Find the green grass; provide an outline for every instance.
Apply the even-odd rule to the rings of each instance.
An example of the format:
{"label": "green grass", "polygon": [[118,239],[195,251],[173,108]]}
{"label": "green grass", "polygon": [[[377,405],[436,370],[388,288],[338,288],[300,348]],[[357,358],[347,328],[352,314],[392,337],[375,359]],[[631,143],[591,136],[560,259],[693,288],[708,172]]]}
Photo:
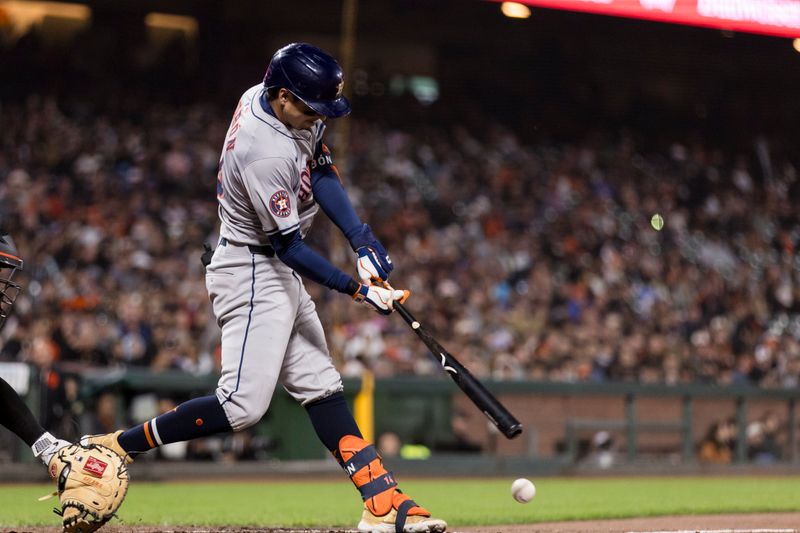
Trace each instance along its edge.
{"label": "green grass", "polygon": [[[546,521],[667,515],[796,511],[800,497],[800,480],[790,477],[729,477],[624,478],[536,478],[537,496],[530,504],[517,504],[510,496],[510,479],[406,480],[401,485],[414,499],[456,526],[542,522]],[[360,501],[349,482],[263,482],[133,483],[121,511],[119,524],[136,525],[318,526],[355,526],[360,515]],[[0,527],[28,525],[57,525],[58,517],[49,511],[57,501],[38,502],[36,498],[53,489],[46,485],[0,485]]]}

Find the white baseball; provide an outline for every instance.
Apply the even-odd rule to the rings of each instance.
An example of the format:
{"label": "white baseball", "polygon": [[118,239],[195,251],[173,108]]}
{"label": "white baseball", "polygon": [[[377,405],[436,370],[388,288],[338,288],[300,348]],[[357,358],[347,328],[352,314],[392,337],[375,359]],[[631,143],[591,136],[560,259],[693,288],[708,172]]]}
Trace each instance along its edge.
{"label": "white baseball", "polygon": [[535,497],[536,493],[535,485],[529,480],[524,478],[519,478],[512,483],[511,490],[511,494],[516,501],[520,503],[528,503]]}
{"label": "white baseball", "polygon": [[417,329],[420,327],[420,323],[416,321],[414,321],[411,325],[412,329],[416,330]]}

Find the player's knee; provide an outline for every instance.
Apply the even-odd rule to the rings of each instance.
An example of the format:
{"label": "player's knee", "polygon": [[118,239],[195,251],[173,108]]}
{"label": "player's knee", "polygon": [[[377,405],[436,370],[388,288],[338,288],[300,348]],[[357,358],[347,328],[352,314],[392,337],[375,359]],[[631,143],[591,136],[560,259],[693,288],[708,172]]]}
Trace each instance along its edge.
{"label": "player's knee", "polygon": [[266,412],[266,409],[255,412],[247,412],[242,414],[237,421],[236,427],[235,425],[233,430],[238,431],[243,430],[255,425],[260,421]]}
{"label": "player's knee", "polygon": [[265,414],[269,404],[256,406],[240,403],[235,397],[227,400],[222,403],[224,409],[227,415],[233,431],[240,431],[248,428],[258,423]]}
{"label": "player's knee", "polygon": [[230,393],[218,387],[216,395],[226,414],[233,430],[234,431],[241,431],[255,425],[266,413],[269,406],[269,398],[250,398],[246,395],[240,395],[235,393]]}

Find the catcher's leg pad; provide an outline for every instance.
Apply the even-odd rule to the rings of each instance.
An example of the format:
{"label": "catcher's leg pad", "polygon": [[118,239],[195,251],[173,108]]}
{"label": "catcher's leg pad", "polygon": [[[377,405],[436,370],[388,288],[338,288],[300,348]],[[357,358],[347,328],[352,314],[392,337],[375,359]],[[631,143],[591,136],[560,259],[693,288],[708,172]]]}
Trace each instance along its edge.
{"label": "catcher's leg pad", "polygon": [[61,509],[56,512],[62,516],[63,532],[68,533],[91,533],[99,528],[114,516],[126,495],[129,481],[127,467],[125,460],[112,450],[103,446],[74,444],[63,449],[50,461],[49,472],[56,480]]}
{"label": "catcher's leg pad", "polygon": [[[342,467],[348,474],[364,500],[366,509],[362,521],[380,522],[386,525],[392,524],[397,527],[396,531],[402,531],[406,522],[416,522],[420,520],[407,520],[411,517],[429,518],[431,514],[428,510],[420,506],[396,488],[397,484],[392,473],[386,470],[375,447],[360,437],[348,435],[340,440],[337,459]],[[419,531],[444,531],[444,529],[419,529]],[[373,516],[368,517],[367,512]]]}

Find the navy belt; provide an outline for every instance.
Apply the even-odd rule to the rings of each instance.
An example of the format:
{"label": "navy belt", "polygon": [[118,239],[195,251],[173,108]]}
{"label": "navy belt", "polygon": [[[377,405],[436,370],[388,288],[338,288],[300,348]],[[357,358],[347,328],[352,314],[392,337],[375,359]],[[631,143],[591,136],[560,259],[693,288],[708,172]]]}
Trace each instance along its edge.
{"label": "navy belt", "polygon": [[268,257],[273,257],[275,254],[274,250],[271,246],[267,245],[241,245],[230,242],[224,237],[220,239],[219,244],[222,246],[226,246],[230,244],[234,246],[247,246],[250,252],[254,254],[264,255]]}

